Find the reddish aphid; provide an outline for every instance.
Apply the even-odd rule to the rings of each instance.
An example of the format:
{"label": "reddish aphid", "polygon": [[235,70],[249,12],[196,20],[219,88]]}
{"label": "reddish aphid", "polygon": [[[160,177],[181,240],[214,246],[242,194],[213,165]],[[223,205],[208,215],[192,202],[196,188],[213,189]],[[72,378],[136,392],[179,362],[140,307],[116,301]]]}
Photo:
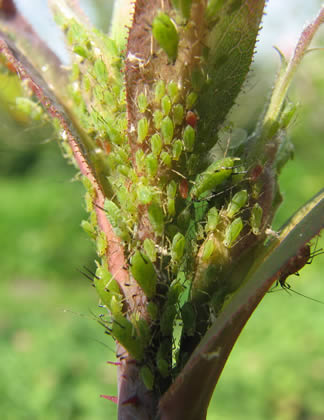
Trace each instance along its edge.
{"label": "reddish aphid", "polygon": [[261,174],[263,170],[263,167],[259,164],[257,164],[251,169],[249,173],[249,177],[252,182],[254,182],[258,179]]}
{"label": "reddish aphid", "polygon": [[188,197],[189,185],[188,181],[186,179],[182,179],[180,182],[179,189],[180,194],[183,199],[186,199]]}
{"label": "reddish aphid", "polygon": [[198,121],[197,115],[192,111],[188,111],[186,115],[186,121],[191,127],[195,128],[197,124],[197,119]]}

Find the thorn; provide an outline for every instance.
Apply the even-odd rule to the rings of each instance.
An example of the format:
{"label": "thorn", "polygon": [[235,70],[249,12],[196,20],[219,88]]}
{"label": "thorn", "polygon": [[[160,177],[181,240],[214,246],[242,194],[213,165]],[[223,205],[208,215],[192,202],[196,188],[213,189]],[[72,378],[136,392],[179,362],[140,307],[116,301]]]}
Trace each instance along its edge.
{"label": "thorn", "polygon": [[102,398],[104,398],[116,404],[118,404],[118,397],[114,396],[103,395],[103,394],[99,396]]}

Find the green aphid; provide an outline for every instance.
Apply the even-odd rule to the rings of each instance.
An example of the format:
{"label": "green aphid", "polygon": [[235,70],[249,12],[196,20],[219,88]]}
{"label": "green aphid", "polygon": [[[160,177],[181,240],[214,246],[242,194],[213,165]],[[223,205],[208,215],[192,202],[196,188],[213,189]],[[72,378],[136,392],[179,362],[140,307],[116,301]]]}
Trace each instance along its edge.
{"label": "green aphid", "polygon": [[219,218],[219,213],[215,206],[213,207],[208,211],[207,216],[207,222],[205,226],[205,229],[206,233],[215,231],[216,228],[219,222],[220,216]]}
{"label": "green aphid", "polygon": [[124,241],[128,240],[129,238],[129,232],[128,232],[126,224],[123,218],[121,212],[121,210],[113,201],[105,199],[104,208],[107,214],[108,219],[112,226],[116,235],[122,239]]}
{"label": "green aphid", "polygon": [[172,158],[168,152],[164,151],[163,152],[162,151],[160,155],[161,159],[161,162],[162,160],[163,164],[170,168],[171,168],[172,164]]}
{"label": "green aphid", "polygon": [[179,161],[177,160],[179,160],[183,150],[183,142],[179,139],[175,141],[174,142],[172,146],[172,156],[173,160]]}
{"label": "green aphid", "polygon": [[171,258],[174,262],[178,263],[182,258],[183,257],[186,243],[185,237],[179,232],[173,238],[171,248]]}
{"label": "green aphid", "polygon": [[157,257],[157,253],[155,243],[152,239],[147,238],[144,240],[143,247],[144,245],[144,250],[147,255],[152,262],[155,262]]}
{"label": "green aphid", "polygon": [[235,163],[235,162],[241,160],[238,158],[233,158],[229,157],[217,161],[213,163],[203,172],[196,177],[195,184],[191,191],[191,198],[199,198],[203,193],[214,190],[230,177],[232,175]]}
{"label": "green aphid", "polygon": [[140,372],[140,376],[147,390],[151,391],[153,389],[154,381],[154,375],[151,369],[146,365],[145,365],[141,367]]}
{"label": "green aphid", "polygon": [[158,162],[157,158],[152,154],[154,153],[151,153],[147,155],[145,159],[145,162],[147,173],[151,178],[156,176],[158,169]]}
{"label": "green aphid", "polygon": [[140,113],[144,113],[146,111],[148,104],[148,103],[146,95],[143,92],[138,95],[137,100],[138,110],[139,108]]}
{"label": "green aphid", "polygon": [[188,124],[184,130],[183,137],[184,146],[186,151],[192,152],[194,148],[195,140],[195,131],[193,127],[189,125]]}
{"label": "green aphid", "polygon": [[16,108],[23,113],[27,115],[33,120],[36,121],[40,120],[41,118],[44,114],[43,109],[39,105],[28,98],[22,97],[17,97],[16,100]]}
{"label": "green aphid", "polygon": [[131,259],[131,272],[134,278],[148,298],[152,298],[156,293],[157,275],[153,265],[149,258],[144,254],[137,250]]}
{"label": "green aphid", "polygon": [[177,185],[175,181],[173,179],[167,186],[167,196],[170,198],[175,198],[177,189]]}
{"label": "green aphid", "polygon": [[108,74],[107,69],[105,64],[102,59],[97,59],[94,64],[93,70],[94,68],[94,74],[97,81],[101,84],[106,84],[108,81]]}
{"label": "green aphid", "polygon": [[137,132],[138,136],[137,139],[138,143],[142,143],[145,139],[148,133],[149,124],[147,119],[148,118],[144,117],[138,121],[137,128]]}
{"label": "green aphid", "polygon": [[240,211],[242,207],[244,207],[247,201],[248,197],[248,195],[247,190],[241,190],[234,195],[231,200],[226,211],[227,217],[231,218]]}
{"label": "green aphid", "polygon": [[95,229],[88,221],[84,220],[81,221],[81,226],[84,231],[93,239],[95,239],[97,234]]}
{"label": "green aphid", "polygon": [[169,97],[169,96],[166,95],[162,98],[161,103],[161,107],[164,115],[166,116],[170,113],[171,107],[171,101]]}
{"label": "green aphid", "polygon": [[90,193],[87,191],[85,194],[85,202],[86,206],[86,210],[89,214],[93,209],[93,199]]}
{"label": "green aphid", "polygon": [[151,144],[151,149],[152,153],[154,156],[158,156],[160,153],[162,149],[162,144],[163,146],[162,140],[160,135],[156,133],[156,134],[153,135],[150,140]]}
{"label": "green aphid", "polygon": [[172,81],[168,84],[167,89],[167,91],[170,98],[172,102],[173,104],[177,98],[179,93],[179,89],[177,84],[173,81]]}
{"label": "green aphid", "polygon": [[96,243],[97,253],[99,257],[100,257],[104,256],[107,250],[108,246],[107,240],[104,232],[102,231],[101,230],[97,236]]}
{"label": "green aphid", "polygon": [[175,215],[176,211],[175,210],[175,199],[173,198],[168,198],[167,201],[167,211],[168,213],[171,217]]}
{"label": "green aphid", "polygon": [[112,275],[108,270],[106,266],[102,265],[97,268],[96,273],[94,279],[94,284],[96,289],[103,304],[110,310],[112,314],[117,314],[121,313],[122,309],[122,302],[123,298],[120,292],[119,286],[117,282]]}
{"label": "green aphid", "polygon": [[135,158],[136,164],[138,171],[142,171],[144,167],[145,163],[145,154],[143,150],[142,149],[138,149],[135,154]]}
{"label": "green aphid", "polygon": [[159,46],[163,49],[168,56],[170,61],[174,62],[177,58],[178,50],[179,36],[176,28],[174,24],[168,15],[162,12],[158,12],[160,13],[154,18],[152,27],[152,31],[154,39],[158,42]]}
{"label": "green aphid", "polygon": [[198,96],[196,92],[192,92],[188,94],[186,98],[186,109],[192,109],[198,98]]}
{"label": "green aphid", "polygon": [[136,335],[136,330],[133,325],[126,317],[121,314],[117,314],[113,316],[111,333],[114,338],[138,361],[142,360],[144,353],[144,346],[138,335]]}
{"label": "green aphid", "polygon": [[235,219],[234,220],[231,224],[226,227],[223,243],[227,248],[231,248],[234,244],[241,232],[243,228],[243,222],[241,218],[240,217]]}
{"label": "green aphid", "polygon": [[255,203],[251,211],[250,223],[251,225],[252,231],[254,235],[258,235],[261,233],[260,230],[262,222],[263,210],[261,206],[257,203]]}
{"label": "green aphid", "polygon": [[149,206],[148,210],[148,214],[149,220],[155,233],[160,236],[163,234],[164,228],[164,214],[162,208],[157,203],[153,203]]}
{"label": "green aphid", "polygon": [[174,130],[174,126],[172,121],[170,117],[168,116],[167,116],[162,120],[161,125],[161,133],[165,144],[170,144],[173,138]]}
{"label": "green aphid", "polygon": [[143,205],[149,204],[152,202],[153,198],[153,193],[152,189],[148,186],[144,185],[139,185],[137,189],[137,197],[140,204],[145,204]]}
{"label": "green aphid", "polygon": [[215,249],[215,243],[213,239],[207,239],[209,240],[205,241],[202,254],[202,259],[204,262],[208,262],[213,253]]}
{"label": "green aphid", "polygon": [[181,125],[183,123],[184,115],[184,110],[183,105],[179,104],[175,104],[173,108],[173,117],[174,123],[177,127],[177,125]]}
{"label": "green aphid", "polygon": [[163,81],[161,80],[160,80],[156,83],[155,88],[155,102],[159,105],[162,98],[165,94],[165,85]]}
{"label": "green aphid", "polygon": [[162,121],[163,119],[163,114],[161,110],[156,110],[155,112],[154,110],[153,117],[154,125],[157,130],[160,130]]}

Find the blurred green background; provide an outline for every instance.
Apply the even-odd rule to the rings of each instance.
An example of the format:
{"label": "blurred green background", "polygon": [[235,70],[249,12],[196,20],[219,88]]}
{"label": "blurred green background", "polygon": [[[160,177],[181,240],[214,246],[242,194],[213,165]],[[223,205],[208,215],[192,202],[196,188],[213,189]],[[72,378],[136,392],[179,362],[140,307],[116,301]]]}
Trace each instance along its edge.
{"label": "blurred green background", "polygon": [[[96,295],[86,279],[79,272],[84,266],[93,267],[94,247],[80,228],[80,222],[86,215],[82,198],[83,186],[72,180],[75,172],[63,159],[50,127],[22,120],[18,123],[13,120],[10,104],[14,101],[10,87],[2,85],[0,111],[0,188],[1,194],[0,217],[1,263],[0,302],[0,418],[4,420],[55,419],[76,420],[117,418],[114,404],[100,398],[100,394],[116,395],[116,368],[105,363],[114,360],[114,344],[94,319],[93,313],[99,314]],[[268,294],[247,325],[232,353],[211,403],[208,419],[243,420],[317,420],[324,419],[324,306],[293,294],[282,292]],[[281,176],[281,186],[285,200],[274,223],[277,228],[299,207],[323,186],[324,86],[323,70],[324,58],[323,52],[314,52],[306,57],[298,73],[289,95],[302,104],[291,132],[296,148],[295,159],[288,163]],[[269,91],[278,59],[273,52],[270,59],[264,55],[256,63],[238,107],[232,112],[232,118],[242,127],[250,131]],[[324,301],[324,289],[322,285],[323,256],[319,256],[303,269],[300,276],[289,278],[292,287],[304,294]],[[97,1],[99,13],[101,27],[106,27],[110,14],[105,2]],[[316,247],[324,246],[321,239]]]}

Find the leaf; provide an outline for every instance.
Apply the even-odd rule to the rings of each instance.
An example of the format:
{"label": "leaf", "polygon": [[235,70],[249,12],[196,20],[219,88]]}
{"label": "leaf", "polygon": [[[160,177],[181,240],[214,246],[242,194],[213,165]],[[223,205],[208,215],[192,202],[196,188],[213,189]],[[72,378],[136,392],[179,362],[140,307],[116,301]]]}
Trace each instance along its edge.
{"label": "leaf", "polygon": [[215,144],[217,131],[225,119],[242,87],[245,80],[251,64],[264,7],[265,0],[246,0],[222,1],[210,1],[207,11],[207,17],[210,23],[211,29],[206,41],[207,48],[203,72],[206,80],[201,89],[197,103],[198,114],[204,116],[203,120],[200,125],[199,137],[205,141],[204,149],[209,149]]}
{"label": "leaf", "polygon": [[[246,283],[234,296],[212,326],[207,332],[183,369],[169,389],[161,399],[159,404],[161,420],[171,420],[181,418],[189,420],[204,419],[211,396],[231,350],[244,326],[263,297],[280,274],[283,267],[297,254],[300,249],[324,228],[324,190],[323,190],[294,215],[284,227],[278,237],[271,240],[267,246],[263,248],[257,260],[248,273]],[[199,384],[199,395],[197,391],[197,383]]]}

